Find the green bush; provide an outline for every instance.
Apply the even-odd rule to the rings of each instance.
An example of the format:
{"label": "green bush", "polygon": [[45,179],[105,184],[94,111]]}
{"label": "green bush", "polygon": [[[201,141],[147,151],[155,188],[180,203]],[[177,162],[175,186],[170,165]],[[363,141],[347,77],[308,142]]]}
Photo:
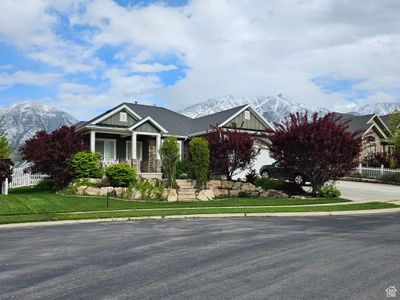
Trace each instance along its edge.
{"label": "green bush", "polygon": [[322,186],[319,190],[318,194],[325,198],[335,198],[340,197],[341,193],[339,189],[333,185],[332,184],[329,184]]}
{"label": "green bush", "polygon": [[98,153],[94,153],[89,151],[80,151],[75,154],[68,162],[68,166],[73,174],[74,178],[98,178],[102,176],[101,168],[100,166],[99,159],[100,157]]}
{"label": "green bush", "polygon": [[55,184],[54,180],[50,179],[45,179],[41,181],[34,187],[38,190],[46,191],[50,190],[53,190],[55,188]]}
{"label": "green bush", "polygon": [[209,149],[207,140],[201,138],[195,137],[189,142],[189,146],[191,157],[191,162],[192,172],[193,176],[196,181],[199,188],[203,188],[205,182],[207,181],[209,165],[210,150]]}
{"label": "green bush", "polygon": [[110,166],[106,168],[105,173],[107,176],[109,180],[111,185],[115,187],[128,187],[134,184],[134,183],[136,179],[136,171],[132,168],[126,164],[120,164],[122,163],[118,164],[115,164]]}
{"label": "green bush", "polygon": [[383,174],[380,178],[380,180],[387,182],[389,182],[400,183],[400,173],[385,173],[387,174]]}
{"label": "green bush", "polygon": [[162,198],[165,188],[165,187],[164,183],[160,180],[151,180],[143,178],[140,178],[136,183],[134,187],[135,187],[135,189],[139,191],[143,200],[150,199],[163,200]]}
{"label": "green bush", "polygon": [[167,180],[167,187],[174,187],[176,184],[176,165],[179,159],[179,150],[176,138],[174,137],[169,137],[164,139],[162,145],[160,149],[160,154],[162,162],[162,168],[164,175]]}
{"label": "green bush", "polygon": [[287,182],[283,180],[278,179],[264,178],[257,178],[254,183],[256,187],[261,187],[265,190],[270,190],[270,189],[282,191],[284,192],[290,196],[295,195],[301,195],[305,194],[304,190],[299,186],[293,182]]}
{"label": "green bush", "polygon": [[258,179],[258,176],[257,172],[253,169],[250,171],[245,175],[246,181],[247,182],[254,184],[257,179]]}
{"label": "green bush", "polygon": [[178,161],[176,165],[176,177],[180,179],[190,179],[192,178],[191,169],[191,162],[187,160],[180,160],[182,161]]}

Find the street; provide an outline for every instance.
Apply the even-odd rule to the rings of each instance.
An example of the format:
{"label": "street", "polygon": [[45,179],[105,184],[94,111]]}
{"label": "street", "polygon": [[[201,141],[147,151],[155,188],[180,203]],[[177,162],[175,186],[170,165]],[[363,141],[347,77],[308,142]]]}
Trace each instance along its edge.
{"label": "street", "polygon": [[150,221],[72,225],[41,227],[0,229],[0,299],[207,299],[386,299],[385,289],[393,285],[400,289],[400,214],[393,215],[298,218],[197,219],[177,221]]}
{"label": "street", "polygon": [[396,200],[400,200],[400,186],[398,185],[383,184],[373,183],[357,182],[345,181],[338,181],[337,186],[342,193],[341,197],[344,198],[355,201],[365,201],[363,200],[372,201],[379,201]]}

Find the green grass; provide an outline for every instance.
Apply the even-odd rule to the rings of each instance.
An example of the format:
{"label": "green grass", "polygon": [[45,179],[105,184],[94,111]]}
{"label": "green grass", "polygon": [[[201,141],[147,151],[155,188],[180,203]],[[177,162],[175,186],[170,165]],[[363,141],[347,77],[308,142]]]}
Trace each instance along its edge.
{"label": "green grass", "polygon": [[36,214],[14,215],[6,215],[0,216],[0,223],[15,223],[22,222],[45,221],[70,220],[104,218],[132,217],[155,216],[179,215],[202,214],[233,213],[257,213],[296,212],[317,212],[321,211],[325,212],[334,211],[347,211],[389,208],[395,208],[400,206],[390,203],[374,202],[365,203],[344,205],[323,206],[303,207],[296,206],[288,207],[273,207],[247,208],[243,207],[237,208],[219,208],[191,209],[179,208],[172,210],[136,210],[124,212],[111,211],[107,212],[86,213],[80,214],[68,214],[52,213]]}
{"label": "green grass", "polygon": [[109,208],[106,207],[106,201],[105,197],[86,197],[66,196],[60,195],[50,192],[23,192],[13,193],[7,196],[3,195],[0,196],[0,215],[21,214],[44,213],[87,211],[125,209],[154,208],[172,208],[195,207],[215,207],[238,206],[267,206],[290,205],[317,204],[347,202],[349,200],[339,199],[295,199],[291,200],[279,199],[241,198],[233,198],[204,202],[172,202],[172,203],[157,201],[125,201],[111,198],[109,201]]}
{"label": "green grass", "polygon": [[[46,191],[37,191],[29,189],[16,191],[6,196],[0,195],[0,224],[8,223],[41,221],[70,220],[94,218],[127,217],[179,215],[188,214],[242,213],[261,212],[295,212],[328,211],[357,210],[387,208],[399,207],[393,204],[378,202],[346,204],[340,204],[349,201],[344,199],[295,199],[291,200],[285,199],[239,198],[231,198],[206,202],[177,202],[171,203],[156,201],[125,201],[111,198],[107,209],[105,197],[87,197],[65,196]],[[333,202],[333,206],[323,206],[319,205],[306,207],[298,205],[313,204],[327,204]],[[83,212],[78,214],[69,214],[74,212]],[[129,211],[114,211],[116,210],[131,210]],[[289,207],[277,207],[285,205]]]}

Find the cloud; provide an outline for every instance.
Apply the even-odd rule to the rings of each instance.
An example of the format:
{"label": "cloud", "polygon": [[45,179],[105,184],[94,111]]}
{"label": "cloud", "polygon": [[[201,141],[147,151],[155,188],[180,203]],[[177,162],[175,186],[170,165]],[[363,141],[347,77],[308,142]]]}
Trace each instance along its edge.
{"label": "cloud", "polygon": [[6,88],[18,84],[38,86],[45,86],[52,83],[56,81],[60,78],[60,74],[50,73],[35,73],[23,71],[18,71],[14,73],[0,73],[0,88]]}

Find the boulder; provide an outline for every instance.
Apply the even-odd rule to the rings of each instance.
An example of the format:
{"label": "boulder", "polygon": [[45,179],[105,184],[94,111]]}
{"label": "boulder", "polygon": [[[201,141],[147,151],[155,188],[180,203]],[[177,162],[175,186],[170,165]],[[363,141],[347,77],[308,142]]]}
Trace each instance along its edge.
{"label": "boulder", "polygon": [[213,200],[215,197],[214,191],[210,189],[206,189],[204,190],[203,190],[206,195],[208,199],[209,200]]}
{"label": "boulder", "polygon": [[90,186],[85,189],[85,194],[89,196],[99,196],[100,190],[100,188],[90,187]]}
{"label": "boulder", "polygon": [[167,196],[167,201],[170,202],[176,202],[178,199],[178,195],[176,189],[170,189]]}
{"label": "boulder", "polygon": [[109,186],[110,184],[110,182],[108,178],[104,173],[101,179],[101,182],[102,186]]}
{"label": "boulder", "polygon": [[262,192],[264,192],[264,189],[261,187],[256,187],[256,190],[261,193]]}
{"label": "boulder", "polygon": [[100,178],[88,178],[87,181],[89,183],[98,185],[102,185],[102,179]]}
{"label": "boulder", "polygon": [[207,201],[209,200],[205,192],[203,191],[205,190],[203,190],[199,191],[196,195],[196,199],[202,201]]}
{"label": "boulder", "polygon": [[114,188],[115,196],[118,198],[123,198],[126,194],[126,188],[119,187],[115,187],[117,188]]}
{"label": "boulder", "polygon": [[100,190],[99,195],[102,196],[108,196],[106,195],[110,194],[110,196],[114,194],[114,188],[112,187],[101,187]]}
{"label": "boulder", "polygon": [[243,182],[241,189],[243,191],[252,191],[256,190],[256,189],[255,185],[252,184],[248,182],[244,183]]}
{"label": "boulder", "polygon": [[232,181],[227,180],[223,180],[222,182],[221,180],[221,188],[224,189],[232,189],[232,188],[234,184],[234,182]]}
{"label": "boulder", "polygon": [[81,195],[81,196],[86,194],[85,191],[86,193],[87,186],[79,186],[77,189],[76,195],[77,193],[77,195]]}
{"label": "boulder", "polygon": [[289,195],[281,191],[271,189],[261,193],[260,196],[260,197],[269,198],[289,198]]}
{"label": "boulder", "polygon": [[214,191],[215,197],[224,196],[224,195],[228,196],[229,194],[229,190],[225,189],[215,189]]}
{"label": "boulder", "polygon": [[242,182],[238,181],[235,181],[233,184],[232,188],[230,189],[240,190],[242,185]]}
{"label": "boulder", "polygon": [[229,195],[233,197],[238,197],[240,192],[241,191],[237,189],[233,189],[229,191]]}
{"label": "boulder", "polygon": [[132,189],[131,195],[128,197],[133,200],[137,200],[142,199],[142,197],[141,193],[137,190],[136,189]]}
{"label": "boulder", "polygon": [[298,199],[306,199],[306,197],[305,196],[297,195],[293,195],[289,198]]}
{"label": "boulder", "polygon": [[216,189],[220,189],[222,185],[221,181],[219,180],[211,180],[209,181],[208,181],[206,185],[207,189],[212,189],[212,190]]}
{"label": "boulder", "polygon": [[256,190],[252,191],[247,192],[247,193],[249,197],[259,197],[260,193]]}

